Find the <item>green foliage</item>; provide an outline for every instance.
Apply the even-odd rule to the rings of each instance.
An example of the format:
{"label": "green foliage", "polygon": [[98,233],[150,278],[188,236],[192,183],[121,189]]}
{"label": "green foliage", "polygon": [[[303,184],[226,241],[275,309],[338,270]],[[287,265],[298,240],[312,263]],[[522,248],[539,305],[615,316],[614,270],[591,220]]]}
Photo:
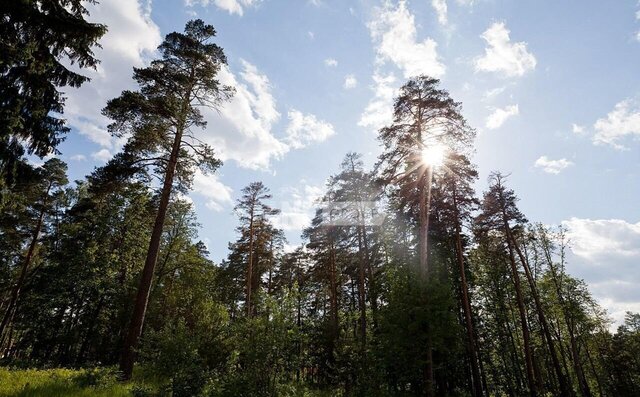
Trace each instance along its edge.
{"label": "green foliage", "polygon": [[1,22],[0,27],[0,98],[0,179],[16,180],[18,169],[23,166],[22,156],[27,153],[42,157],[56,151],[56,147],[69,129],[59,114],[63,113],[64,97],[60,87],[79,87],[89,79],[70,69],[67,64],[76,64],[81,68],[95,68],[99,61],[94,57],[93,50],[99,39],[106,31],[106,27],[100,24],[90,23],[85,19],[88,13],[84,6],[85,0],[24,0],[20,1],[3,1],[0,5]]}
{"label": "green foliage", "polygon": [[81,370],[61,369],[39,370],[11,370],[0,368],[0,396],[7,397],[121,397],[130,396],[129,390],[131,386],[118,383],[115,378],[113,370],[101,368]]}

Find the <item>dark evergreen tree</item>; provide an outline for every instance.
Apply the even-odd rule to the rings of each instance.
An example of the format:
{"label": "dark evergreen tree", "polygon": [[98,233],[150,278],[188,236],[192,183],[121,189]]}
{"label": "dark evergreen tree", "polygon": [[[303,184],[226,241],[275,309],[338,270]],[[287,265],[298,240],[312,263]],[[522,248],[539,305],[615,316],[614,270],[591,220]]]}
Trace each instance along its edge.
{"label": "dark evergreen tree", "polygon": [[99,61],[94,56],[93,49],[106,31],[105,25],[88,22],[85,18],[89,14],[84,4],[96,2],[92,0],[21,0],[17,1],[3,1],[0,5],[0,88],[0,178],[15,179],[20,160],[25,153],[34,154],[40,157],[54,153],[63,136],[69,129],[60,115],[63,111],[65,98],[60,89],[66,87],[78,87],[88,81],[87,77],[70,69],[67,64],[76,64],[81,68],[95,68]]}

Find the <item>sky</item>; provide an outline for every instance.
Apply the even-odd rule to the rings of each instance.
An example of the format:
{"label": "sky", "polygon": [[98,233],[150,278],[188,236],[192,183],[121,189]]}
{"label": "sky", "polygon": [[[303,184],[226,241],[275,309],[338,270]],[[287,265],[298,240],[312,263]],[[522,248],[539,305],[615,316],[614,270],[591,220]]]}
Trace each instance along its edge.
{"label": "sky", "polygon": [[627,310],[640,312],[640,80],[640,3],[636,0],[597,1],[485,0],[104,0],[90,7],[90,20],[107,24],[109,29],[96,53],[101,62],[97,70],[85,72],[93,80],[79,89],[68,89],[65,116],[72,130],[60,148],[60,158],[68,162],[71,179],[79,179],[110,159],[123,144],[106,132],[107,121],[100,112],[106,101],[135,86],[131,78],[133,66],[143,66],[157,55],[156,48],[166,33],[182,31],[187,20],[198,17],[217,28],[216,43],[224,48],[229,64],[220,74],[220,80],[237,88],[233,100],[218,109],[204,112],[209,125],[198,134],[214,148],[224,164],[215,175],[196,174],[191,197],[201,224],[200,236],[217,262],[226,257],[228,241],[234,241],[237,219],[232,210],[243,186],[260,180],[273,192],[272,204],[283,212],[274,222],[286,232],[290,248],[299,244],[301,231],[310,221],[314,204],[329,176],[336,173],[343,156],[352,150],[363,154],[366,166],[372,166],[381,150],[375,132],[389,122],[393,98],[398,88],[411,76],[424,74],[439,78],[454,99],[462,103],[464,116],[477,131],[475,161],[479,170],[478,194],[486,187],[488,174],[495,169],[511,175],[507,181],[520,198],[519,207],[531,221],[568,227],[571,244],[568,272],[587,281],[594,295],[617,323]]}

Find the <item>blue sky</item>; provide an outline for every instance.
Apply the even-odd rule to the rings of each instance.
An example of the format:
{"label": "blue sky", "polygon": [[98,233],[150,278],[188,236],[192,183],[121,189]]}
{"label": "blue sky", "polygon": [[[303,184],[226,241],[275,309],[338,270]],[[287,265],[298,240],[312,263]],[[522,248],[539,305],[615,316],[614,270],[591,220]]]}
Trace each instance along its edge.
{"label": "blue sky", "polygon": [[110,26],[97,53],[103,64],[91,75],[94,79],[79,90],[69,90],[65,115],[73,129],[60,149],[73,178],[81,178],[116,152],[122,143],[108,136],[100,110],[108,100],[133,85],[130,68],[148,63],[165,33],[182,30],[186,21],[196,16],[215,26],[230,64],[220,78],[238,88],[235,99],[217,112],[207,113],[208,126],[202,134],[226,162],[215,176],[196,175],[192,199],[203,227],[200,233],[216,262],[227,255],[227,243],[235,239],[236,219],[231,210],[243,186],[260,179],[273,191],[273,204],[284,211],[277,223],[285,229],[291,245],[298,244],[300,232],[309,220],[313,203],[328,176],[335,172],[343,156],[350,151],[363,152],[367,165],[372,165],[379,152],[375,131],[387,121],[394,92],[409,76],[422,73],[438,77],[455,100],[462,102],[465,116],[478,131],[475,159],[480,171],[479,193],[492,169],[510,173],[509,183],[521,198],[520,207],[530,220],[568,226],[573,247],[568,270],[587,281],[595,295],[617,321],[628,310],[640,311],[640,150],[640,4],[635,0],[599,1],[445,0],[386,1],[382,0],[155,0],[103,0],[101,5],[91,6],[91,19]]}

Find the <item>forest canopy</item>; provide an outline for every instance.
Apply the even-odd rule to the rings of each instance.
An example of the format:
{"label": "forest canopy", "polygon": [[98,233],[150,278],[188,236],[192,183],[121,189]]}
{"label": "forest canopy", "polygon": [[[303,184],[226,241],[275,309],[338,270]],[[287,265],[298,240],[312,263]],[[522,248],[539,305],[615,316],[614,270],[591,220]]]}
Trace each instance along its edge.
{"label": "forest canopy", "polygon": [[[211,126],[202,112],[223,109],[239,90],[220,79],[228,61],[213,26],[199,18],[187,22],[183,31],[166,34],[152,61],[131,71],[136,86],[102,104],[110,135],[122,142],[116,155],[81,180],[69,181],[67,164],[54,154],[70,129],[62,115],[68,91],[93,83],[82,73],[100,65],[93,52],[108,27],[88,21],[85,0],[31,0],[1,3],[0,13],[0,282],[0,384],[26,368],[78,370],[80,375],[59,372],[80,388],[121,387],[131,395],[214,396],[640,396],[640,314],[628,312],[624,322],[613,332],[607,312],[595,301],[586,282],[567,273],[567,228],[547,225],[526,218],[506,172],[492,171],[484,192],[476,192],[479,170],[473,161],[476,130],[465,118],[464,104],[456,101],[439,79],[420,73],[405,80],[392,101],[392,121],[378,130],[379,156],[370,166],[354,148],[335,148],[346,152],[337,172],[328,176],[311,221],[302,232],[302,244],[291,249],[276,219],[280,212],[267,185],[257,179],[246,184],[235,201],[236,233],[223,260],[215,263],[199,234],[201,229],[192,200],[187,199],[196,175],[216,173],[225,168],[218,149],[202,137]],[[27,381],[19,390],[0,390],[14,396],[30,387]]]}

